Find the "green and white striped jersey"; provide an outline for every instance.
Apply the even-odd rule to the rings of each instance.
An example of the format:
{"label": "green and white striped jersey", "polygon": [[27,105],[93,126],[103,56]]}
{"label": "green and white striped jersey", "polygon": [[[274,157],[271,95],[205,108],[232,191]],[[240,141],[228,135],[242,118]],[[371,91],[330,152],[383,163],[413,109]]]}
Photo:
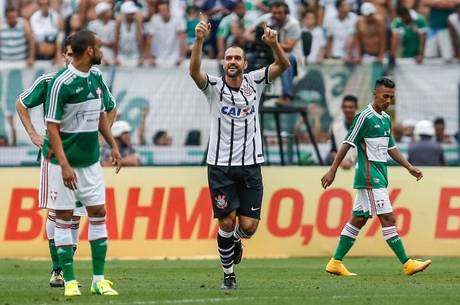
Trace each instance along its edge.
{"label": "green and white striped jersey", "polygon": [[[98,129],[100,113],[107,110],[106,105],[109,107],[115,107],[115,101],[103,79],[99,70],[92,68],[89,72],[85,73],[78,70],[70,64],[67,68],[60,70],[56,75],[48,84],[47,95],[45,105],[45,121],[59,123],[60,125],[61,138],[66,156],[71,166],[76,167],[87,167],[99,161],[99,152]],[[43,147],[43,156],[49,159],[54,165],[59,163],[52,152],[48,136],[46,135]]]}
{"label": "green and white striped jersey", "polygon": [[388,150],[397,148],[391,135],[391,120],[389,115],[384,112],[380,114],[375,111],[371,105],[370,105],[355,116],[351,127],[344,141],[357,149],[358,159],[356,166],[354,182],[354,189],[386,188],[388,184],[387,169]]}

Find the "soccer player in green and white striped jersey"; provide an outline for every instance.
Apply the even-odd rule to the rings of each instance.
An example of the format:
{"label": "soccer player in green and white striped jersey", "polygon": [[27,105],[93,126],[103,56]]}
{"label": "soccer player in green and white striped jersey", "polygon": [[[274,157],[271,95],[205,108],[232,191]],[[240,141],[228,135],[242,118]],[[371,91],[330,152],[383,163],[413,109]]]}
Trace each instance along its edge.
{"label": "soccer player in green and white striped jersey", "polygon": [[393,81],[385,77],[378,80],[375,85],[373,102],[356,116],[345,140],[328,172],[322,177],[321,182],[324,189],[330,186],[334,180],[338,167],[351,147],[357,148],[358,158],[355,174],[354,187],[357,193],[351,219],[343,228],[336,251],[326,267],[326,271],[333,274],[345,276],[357,275],[348,271],[342,262],[342,260],[354,244],[360,230],[372,216],[377,216],[380,221],[384,238],[403,265],[403,270],[406,275],[412,275],[425,269],[431,264],[431,260],[421,261],[412,259],[407,256],[402,242],[397,231],[395,218],[388,194],[387,160],[388,156],[407,169],[410,174],[420,180],[423,176],[422,172],[407,161],[398,150],[391,135],[391,119],[385,111],[395,97],[395,85]]}
{"label": "soccer player in green and white striped jersey", "polygon": [[[24,91],[19,97],[16,103],[16,109],[25,129],[33,143],[41,149],[43,144],[44,137],[37,133],[29,114],[30,109],[44,104],[49,83],[57,73],[55,72],[44,74],[35,80],[31,87]],[[48,209],[46,225],[46,230],[52,263],[51,277],[49,283],[51,287],[63,287],[64,283],[62,271],[57,253],[57,249],[55,245],[54,237],[55,225],[55,210]],[[71,231],[72,233],[74,249],[76,249],[78,242],[79,232],[80,216],[87,216],[86,209],[82,206],[75,208],[73,214]],[[109,125],[111,126],[116,115],[116,106],[115,99],[108,91],[103,97],[103,101],[106,108]],[[64,42],[62,51],[64,60],[67,66],[71,61],[73,56],[70,44],[71,35]],[[101,76],[101,72],[97,68],[93,68],[91,72]],[[43,204],[42,200],[39,200],[39,208],[47,208]],[[41,173],[45,169],[41,167]],[[102,77],[100,81],[104,82]],[[44,161],[42,159],[42,166]],[[39,199],[43,198],[41,195]]]}

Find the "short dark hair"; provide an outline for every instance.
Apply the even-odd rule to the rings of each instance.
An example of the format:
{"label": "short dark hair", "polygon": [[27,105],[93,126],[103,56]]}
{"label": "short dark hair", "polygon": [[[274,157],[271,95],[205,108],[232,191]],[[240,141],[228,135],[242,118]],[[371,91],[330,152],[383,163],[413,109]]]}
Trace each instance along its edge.
{"label": "short dark hair", "polygon": [[6,7],[4,13],[5,11],[5,16],[10,12],[17,12],[17,9],[12,4],[8,4]]}
{"label": "short dark hair", "polygon": [[440,117],[437,117],[434,121],[433,123],[436,125],[438,124],[442,124],[445,125],[445,121],[444,118]]}
{"label": "short dark hair", "polygon": [[88,47],[94,47],[94,46],[96,42],[96,35],[94,32],[87,30],[81,30],[72,35],[72,37],[70,43],[73,53],[74,58],[79,58],[83,56]]}
{"label": "short dark hair", "polygon": [[63,44],[62,45],[62,53],[66,53],[68,45],[69,46],[71,46],[71,42],[73,35],[72,33],[71,35],[67,36],[64,40]]}
{"label": "short dark hair", "polygon": [[289,11],[289,7],[287,3],[283,0],[272,0],[271,2],[270,0],[269,6],[270,10],[272,7],[284,7],[285,9],[285,13],[287,14],[291,13]]}
{"label": "short dark hair", "polygon": [[395,88],[395,84],[394,81],[387,77],[382,77],[376,81],[374,89],[378,89],[376,88],[383,86],[389,88]]}
{"label": "short dark hair", "polygon": [[165,130],[159,130],[158,133],[157,131],[153,137],[153,144],[158,144],[159,139],[168,134],[167,133]]}
{"label": "short dark hair", "polygon": [[355,95],[349,94],[347,95],[345,95],[342,100],[342,104],[343,104],[347,101],[349,101],[353,102],[356,107],[358,107],[358,99]]}
{"label": "short dark hair", "polygon": [[399,6],[398,6],[396,11],[397,15],[397,16],[402,17],[400,16],[405,16],[409,15],[410,17],[410,13],[409,9],[401,5]]}
{"label": "short dark hair", "polygon": [[347,1],[345,0],[336,0],[335,3],[336,10],[337,9],[339,9],[343,2]]}

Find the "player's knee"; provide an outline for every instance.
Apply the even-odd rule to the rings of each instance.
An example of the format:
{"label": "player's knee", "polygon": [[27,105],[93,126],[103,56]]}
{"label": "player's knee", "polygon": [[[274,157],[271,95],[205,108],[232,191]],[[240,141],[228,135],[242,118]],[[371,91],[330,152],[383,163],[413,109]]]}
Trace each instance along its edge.
{"label": "player's knee", "polygon": [[352,225],[359,229],[361,229],[366,223],[368,218],[364,217],[353,216],[352,220],[350,222]]}
{"label": "player's knee", "polygon": [[245,238],[251,238],[253,234],[254,235],[257,230],[258,225],[258,221],[254,221],[254,222],[242,224],[240,224],[240,230],[244,232]]}
{"label": "player's knee", "polygon": [[219,228],[227,232],[230,232],[234,230],[236,219],[235,219],[229,215],[223,218],[219,219]]}
{"label": "player's knee", "polygon": [[72,220],[73,212],[73,210],[56,210],[56,219],[65,220],[63,221],[68,221]]}
{"label": "player's knee", "polygon": [[91,206],[87,207],[88,216],[91,217],[104,217],[106,216],[106,212],[105,205],[97,205],[95,206]]}
{"label": "player's knee", "polygon": [[379,215],[379,218],[381,223],[383,227],[395,226],[396,224],[396,220],[393,213],[391,213],[387,214]]}

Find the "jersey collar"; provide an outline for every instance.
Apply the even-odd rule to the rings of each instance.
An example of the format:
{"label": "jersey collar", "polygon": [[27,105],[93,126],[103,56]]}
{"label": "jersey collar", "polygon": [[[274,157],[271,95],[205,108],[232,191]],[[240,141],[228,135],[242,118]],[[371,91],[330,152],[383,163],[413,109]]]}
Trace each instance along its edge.
{"label": "jersey collar", "polygon": [[80,77],[82,77],[87,78],[90,74],[89,70],[87,73],[86,71],[86,73],[79,70],[75,68],[72,64],[71,62],[68,66],[68,69],[75,74]]}
{"label": "jersey collar", "polygon": [[368,107],[372,112],[372,113],[378,117],[378,118],[382,119],[383,117],[383,115],[378,113],[379,112],[376,112],[374,108],[373,108],[371,104],[369,104]]}

